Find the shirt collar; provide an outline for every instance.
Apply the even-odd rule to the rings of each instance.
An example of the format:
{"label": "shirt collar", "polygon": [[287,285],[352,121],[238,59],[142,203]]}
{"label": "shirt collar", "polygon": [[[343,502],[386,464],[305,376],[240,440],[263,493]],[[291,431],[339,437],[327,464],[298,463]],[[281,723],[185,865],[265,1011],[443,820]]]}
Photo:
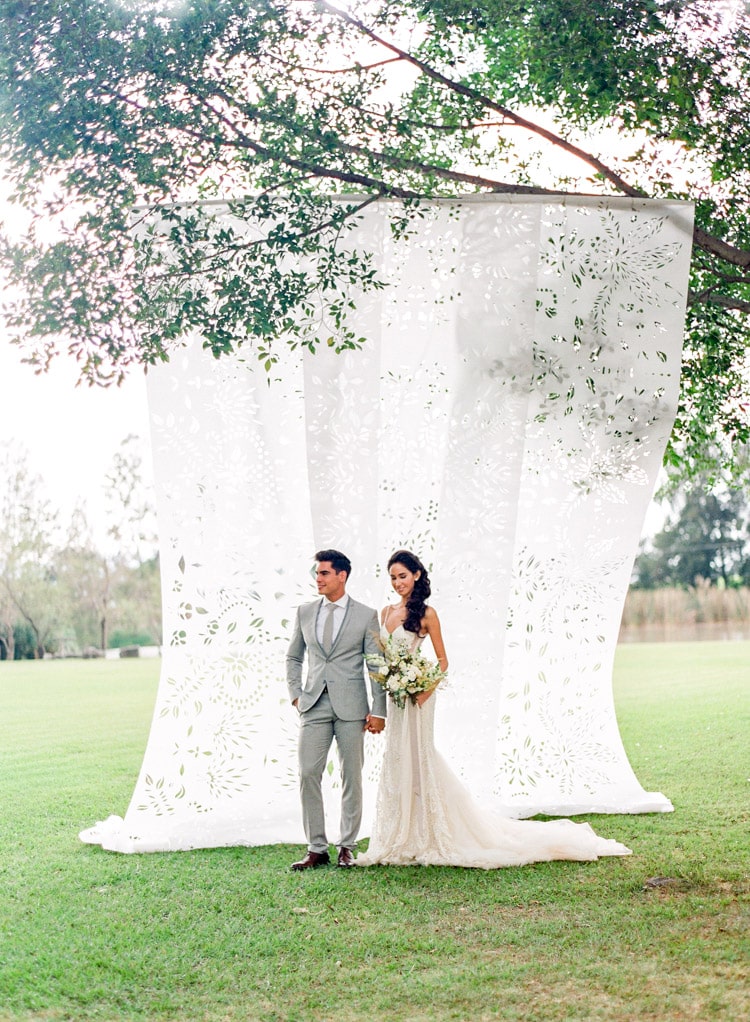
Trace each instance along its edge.
{"label": "shirt collar", "polygon": [[345,592],[341,598],[337,601],[332,601],[326,597],[323,597],[323,606],[332,606],[337,608],[346,609],[349,599],[349,594]]}

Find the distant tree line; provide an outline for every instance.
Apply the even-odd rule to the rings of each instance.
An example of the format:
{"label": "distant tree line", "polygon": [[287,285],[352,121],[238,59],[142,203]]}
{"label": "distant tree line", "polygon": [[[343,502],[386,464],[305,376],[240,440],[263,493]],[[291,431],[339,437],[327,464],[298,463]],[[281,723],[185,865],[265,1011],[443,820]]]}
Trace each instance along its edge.
{"label": "distant tree line", "polygon": [[106,541],[97,540],[83,508],[77,508],[66,525],[44,494],[41,479],[30,470],[27,453],[19,446],[7,443],[0,450],[0,470],[4,482],[0,496],[0,659],[36,658],[46,655],[91,655],[119,645],[161,644],[160,578],[153,510],[142,476],[137,436],[128,436],[116,452],[111,469],[103,478],[108,513]]}
{"label": "distant tree line", "polygon": [[706,478],[696,483],[683,488],[674,495],[673,509],[661,531],[645,544],[636,561],[633,584],[635,588],[691,587],[701,583],[710,583],[728,587],[750,586],[750,507],[745,490],[727,487],[723,489],[708,488]]}

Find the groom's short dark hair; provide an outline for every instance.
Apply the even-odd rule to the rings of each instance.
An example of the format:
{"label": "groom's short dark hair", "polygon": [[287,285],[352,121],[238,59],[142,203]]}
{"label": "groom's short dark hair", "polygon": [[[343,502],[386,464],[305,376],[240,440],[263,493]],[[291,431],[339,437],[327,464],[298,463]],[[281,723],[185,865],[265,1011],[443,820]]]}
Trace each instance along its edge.
{"label": "groom's short dark hair", "polygon": [[344,554],[334,549],[329,549],[316,552],[315,557],[315,562],[329,562],[336,573],[346,572],[348,578],[351,574],[352,566],[348,557]]}

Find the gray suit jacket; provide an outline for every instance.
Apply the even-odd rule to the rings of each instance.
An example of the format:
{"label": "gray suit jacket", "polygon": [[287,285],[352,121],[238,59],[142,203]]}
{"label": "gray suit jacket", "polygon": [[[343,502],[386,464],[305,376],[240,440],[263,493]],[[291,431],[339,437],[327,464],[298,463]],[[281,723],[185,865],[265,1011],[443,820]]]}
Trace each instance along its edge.
{"label": "gray suit jacket", "polygon": [[[322,598],[303,605],[298,609],[287,655],[287,681],[291,700],[299,699],[297,709],[303,714],[315,704],[326,686],[334,713],[342,720],[364,720],[370,711],[365,674],[365,656],[380,654],[377,612],[350,598],[343,621],[331,650],[327,655],[316,638],[316,621]],[[370,683],[374,716],[386,717],[386,692],[371,676]],[[302,678],[303,664],[307,653],[307,674],[303,684]]]}

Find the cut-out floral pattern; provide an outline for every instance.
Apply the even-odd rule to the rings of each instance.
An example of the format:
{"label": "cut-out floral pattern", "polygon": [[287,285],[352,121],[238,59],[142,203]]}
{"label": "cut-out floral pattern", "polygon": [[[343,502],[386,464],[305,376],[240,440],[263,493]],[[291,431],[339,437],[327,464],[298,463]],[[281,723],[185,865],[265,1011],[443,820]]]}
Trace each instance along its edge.
{"label": "cut-out floral pattern", "polygon": [[[96,826],[84,838],[129,851],[301,839],[296,760],[297,718],[285,691],[285,654],[297,604],[316,596],[311,571],[314,550],[328,545],[346,550],[355,565],[348,589],[354,597],[379,608],[391,597],[383,565],[393,548],[411,546],[429,564],[451,663],[451,685],[438,696],[437,739],[472,789],[517,813],[669,809],[665,796],[642,791],[619,740],[611,690],[611,670],[619,618],[640,530],[675,411],[690,238],[690,210],[684,204],[613,200],[522,199],[517,196],[426,202],[417,231],[397,242],[389,230],[387,201],[364,211],[358,239],[374,255],[385,289],[355,300],[350,327],[367,341],[360,351],[284,352],[268,378],[248,347],[233,358],[212,359],[194,338],[148,375],[160,522],[166,642],[153,726],[128,816]],[[364,834],[379,771],[382,742],[368,735]],[[325,775],[332,820],[336,818],[338,773],[333,754]]]}

